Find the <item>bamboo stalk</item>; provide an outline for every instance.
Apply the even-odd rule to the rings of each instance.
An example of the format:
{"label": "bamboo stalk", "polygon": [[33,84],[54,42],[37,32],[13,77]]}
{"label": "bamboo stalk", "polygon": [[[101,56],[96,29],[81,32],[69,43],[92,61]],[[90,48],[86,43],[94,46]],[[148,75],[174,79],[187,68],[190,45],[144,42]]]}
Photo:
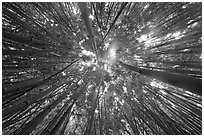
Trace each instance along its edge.
{"label": "bamboo stalk", "polygon": [[120,65],[130,70],[140,73],[142,75],[143,75],[160,80],[163,82],[167,83],[174,86],[182,88],[186,90],[188,90],[196,94],[201,95],[202,95],[202,80],[188,76],[182,75],[179,74],[166,72],[158,71],[151,70],[145,69],[140,68],[125,64],[121,62],[120,61]]}

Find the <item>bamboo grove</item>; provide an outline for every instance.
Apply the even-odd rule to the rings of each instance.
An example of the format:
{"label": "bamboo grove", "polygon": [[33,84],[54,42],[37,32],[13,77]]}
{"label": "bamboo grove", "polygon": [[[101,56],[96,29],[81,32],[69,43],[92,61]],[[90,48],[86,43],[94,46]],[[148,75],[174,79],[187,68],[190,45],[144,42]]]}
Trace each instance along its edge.
{"label": "bamboo grove", "polygon": [[115,135],[134,134],[138,135],[145,134],[169,134],[173,135],[202,134],[202,35],[202,3],[175,3],[171,2],[160,3],[142,2],[126,3],[122,2],[82,3],[44,3],[2,2],[2,135],[20,135],[35,134],[49,135],[80,134]]}

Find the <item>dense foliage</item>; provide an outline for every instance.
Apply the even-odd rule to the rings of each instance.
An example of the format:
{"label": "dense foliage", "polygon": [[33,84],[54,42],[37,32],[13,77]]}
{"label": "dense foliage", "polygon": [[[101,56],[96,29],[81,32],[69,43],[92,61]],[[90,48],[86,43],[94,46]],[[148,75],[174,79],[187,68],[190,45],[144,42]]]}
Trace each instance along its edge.
{"label": "dense foliage", "polygon": [[202,3],[196,3],[116,3],[112,2],[108,3],[31,3],[13,3],[3,2],[2,7],[2,103],[2,128],[3,134],[118,134],[202,134],[202,37]]}

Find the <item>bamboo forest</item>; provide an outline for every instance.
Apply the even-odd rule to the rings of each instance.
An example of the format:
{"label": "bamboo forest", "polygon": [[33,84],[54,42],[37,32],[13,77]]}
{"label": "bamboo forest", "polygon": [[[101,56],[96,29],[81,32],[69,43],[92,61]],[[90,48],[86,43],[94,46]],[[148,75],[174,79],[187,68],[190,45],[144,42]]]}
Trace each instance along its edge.
{"label": "bamboo forest", "polygon": [[202,135],[202,2],[197,2],[2,2],[2,135],[9,135]]}

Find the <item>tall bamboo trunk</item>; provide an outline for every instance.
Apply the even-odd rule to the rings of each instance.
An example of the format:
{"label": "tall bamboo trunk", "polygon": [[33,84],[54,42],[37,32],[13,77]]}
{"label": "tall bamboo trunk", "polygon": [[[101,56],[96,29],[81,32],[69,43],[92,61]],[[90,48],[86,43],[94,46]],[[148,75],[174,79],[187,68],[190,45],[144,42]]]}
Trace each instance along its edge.
{"label": "tall bamboo trunk", "polygon": [[121,66],[132,71],[134,71],[140,73],[142,75],[147,76],[153,78],[154,78],[161,81],[177,87],[182,88],[186,90],[190,91],[194,93],[202,96],[202,79],[197,79],[197,78],[184,75],[182,75],[174,73],[158,71],[145,69],[125,64],[126,63],[119,62]]}

